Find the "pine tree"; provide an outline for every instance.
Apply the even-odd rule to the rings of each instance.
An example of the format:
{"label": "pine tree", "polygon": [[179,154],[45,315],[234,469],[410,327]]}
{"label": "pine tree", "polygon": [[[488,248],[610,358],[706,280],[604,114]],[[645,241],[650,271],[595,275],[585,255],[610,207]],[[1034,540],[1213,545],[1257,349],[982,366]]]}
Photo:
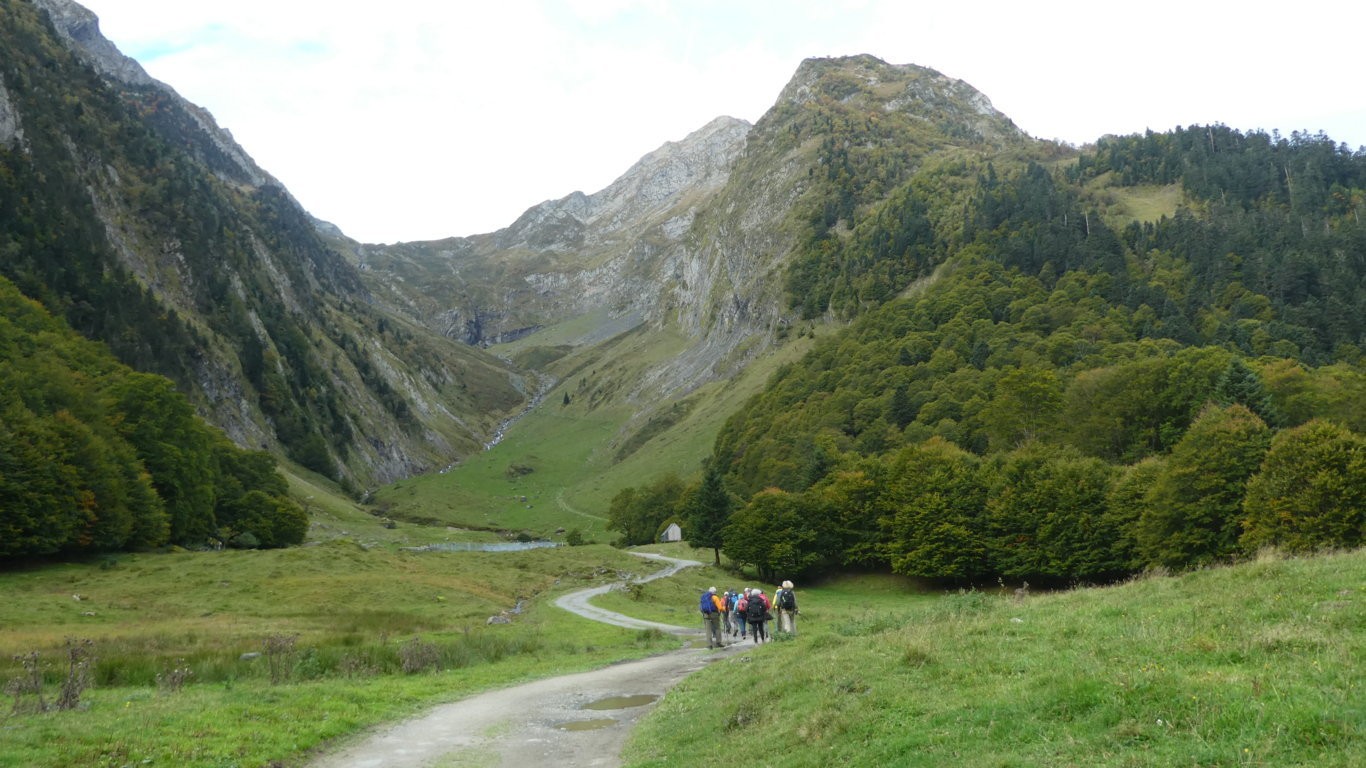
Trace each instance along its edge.
{"label": "pine tree", "polygon": [[733,511],[733,502],[723,486],[722,473],[717,462],[707,461],[700,487],[693,496],[686,512],[689,529],[688,539],[694,546],[714,548],[715,565],[720,566],[720,549],[723,544],[722,532]]}
{"label": "pine tree", "polygon": [[1280,422],[1270,397],[1265,388],[1260,376],[1243,362],[1241,358],[1234,357],[1230,362],[1217,384],[1215,394],[1216,401],[1221,405],[1241,404],[1262,418],[1269,425],[1274,426]]}

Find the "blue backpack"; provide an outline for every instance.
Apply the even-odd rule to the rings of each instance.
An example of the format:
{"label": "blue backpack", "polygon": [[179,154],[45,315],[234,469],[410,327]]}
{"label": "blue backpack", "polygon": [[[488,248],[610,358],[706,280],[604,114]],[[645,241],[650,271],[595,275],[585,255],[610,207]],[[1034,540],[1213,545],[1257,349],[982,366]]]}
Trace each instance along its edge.
{"label": "blue backpack", "polygon": [[716,612],[716,608],[712,598],[712,593],[704,591],[701,596],[699,606],[699,610],[704,614],[711,614]]}

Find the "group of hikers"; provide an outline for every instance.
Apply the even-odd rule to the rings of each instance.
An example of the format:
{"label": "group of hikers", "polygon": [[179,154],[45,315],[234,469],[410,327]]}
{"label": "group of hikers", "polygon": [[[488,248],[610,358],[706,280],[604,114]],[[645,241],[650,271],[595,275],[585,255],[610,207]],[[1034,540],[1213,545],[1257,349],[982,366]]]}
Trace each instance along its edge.
{"label": "group of hikers", "polygon": [[799,613],[792,582],[784,581],[774,594],[772,600],[760,588],[730,589],[719,595],[714,585],[701,595],[699,606],[707,633],[710,648],[723,647],[725,637],[738,638],[742,643],[748,635],[755,644],[768,641],[767,623],[777,619],[779,632],[796,635],[796,617]]}

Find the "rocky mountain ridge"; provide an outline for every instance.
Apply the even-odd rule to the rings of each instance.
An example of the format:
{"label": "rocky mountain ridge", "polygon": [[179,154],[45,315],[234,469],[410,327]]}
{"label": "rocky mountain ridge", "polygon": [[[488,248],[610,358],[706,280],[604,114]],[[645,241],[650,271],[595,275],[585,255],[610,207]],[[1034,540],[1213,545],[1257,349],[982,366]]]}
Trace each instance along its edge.
{"label": "rocky mountain ridge", "polygon": [[700,204],[724,185],[751,126],[743,121],[721,116],[678,142],[670,142],[645,156],[609,186],[590,195],[578,192],[533,206],[509,226],[492,234],[385,246],[353,244],[349,247],[372,290],[381,296],[393,290],[392,303],[442,333],[480,347],[514,340],[544,326],[606,307],[616,319],[628,315],[643,318],[658,306],[659,284],[638,265],[652,260],[651,253],[677,242],[688,232]]}

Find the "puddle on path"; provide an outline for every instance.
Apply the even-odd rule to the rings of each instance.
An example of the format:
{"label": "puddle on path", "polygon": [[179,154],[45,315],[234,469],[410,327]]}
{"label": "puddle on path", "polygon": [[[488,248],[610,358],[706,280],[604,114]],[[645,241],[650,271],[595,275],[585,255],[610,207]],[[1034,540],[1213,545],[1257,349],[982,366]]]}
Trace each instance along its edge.
{"label": "puddle on path", "polygon": [[617,723],[617,721],[611,718],[596,719],[577,721],[572,721],[561,723],[557,726],[560,730],[571,731],[588,731],[602,729],[609,727]]}
{"label": "puddle on path", "polygon": [[608,697],[584,704],[581,708],[587,710],[610,710],[625,709],[643,706],[653,703],[659,699],[659,695],[651,694],[642,694],[638,695]]}

